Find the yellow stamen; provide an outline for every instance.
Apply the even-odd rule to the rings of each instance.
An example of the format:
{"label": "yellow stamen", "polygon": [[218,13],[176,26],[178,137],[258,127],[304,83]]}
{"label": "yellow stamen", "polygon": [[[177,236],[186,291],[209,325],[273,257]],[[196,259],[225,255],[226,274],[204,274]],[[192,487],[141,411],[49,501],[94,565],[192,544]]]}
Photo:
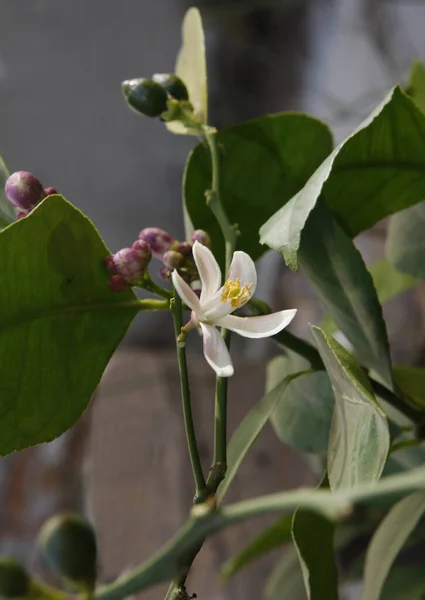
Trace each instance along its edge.
{"label": "yellow stamen", "polygon": [[225,282],[221,296],[221,302],[227,302],[228,300],[233,308],[237,308],[243,306],[250,299],[251,295],[250,291],[252,287],[252,283],[241,287],[240,279],[236,277],[236,280],[229,279]]}

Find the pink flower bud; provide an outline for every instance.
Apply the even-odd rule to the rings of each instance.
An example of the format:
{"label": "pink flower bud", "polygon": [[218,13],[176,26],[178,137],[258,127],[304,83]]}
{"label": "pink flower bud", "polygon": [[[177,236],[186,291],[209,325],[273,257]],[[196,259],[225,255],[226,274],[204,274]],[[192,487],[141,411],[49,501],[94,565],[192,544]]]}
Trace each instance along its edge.
{"label": "pink flower bud", "polygon": [[128,286],[128,284],[123,277],[119,274],[114,274],[110,276],[108,280],[108,284],[109,288],[112,292],[117,293],[124,291]]}
{"label": "pink flower bud", "polygon": [[7,180],[5,186],[5,194],[8,200],[22,212],[29,212],[46,196],[42,185],[38,179],[31,173],[24,171],[18,171],[11,174]]}
{"label": "pink flower bud", "polygon": [[209,248],[211,248],[211,239],[209,235],[206,231],[200,229],[196,229],[198,230],[193,231],[191,238],[193,242],[197,241],[203,245]]}
{"label": "pink flower bud", "polygon": [[113,255],[113,262],[117,273],[121,275],[128,283],[133,283],[140,279],[144,272],[149,261],[144,258],[139,251],[132,248],[123,248]]}
{"label": "pink flower bud", "polygon": [[171,279],[171,271],[167,267],[163,266],[159,268],[157,272],[158,276],[162,278],[162,279],[169,280]]}
{"label": "pink flower bud", "polygon": [[142,229],[139,235],[139,239],[146,241],[150,245],[153,255],[159,258],[170,248],[174,241],[170,234],[163,230],[159,228],[153,227]]}
{"label": "pink flower bud", "polygon": [[50,195],[53,195],[58,193],[56,189],[52,187],[48,187],[44,189],[44,193],[46,197]]}
{"label": "pink flower bud", "polygon": [[149,244],[149,243],[142,239],[140,239],[135,241],[132,245],[132,249],[133,249],[140,253],[141,256],[149,261],[151,261],[150,260],[152,256],[151,248]]}
{"label": "pink flower bud", "polygon": [[105,258],[104,263],[105,267],[107,270],[109,272],[113,274],[116,273],[115,262],[114,264],[114,259],[113,255],[109,255]]}
{"label": "pink flower bud", "polygon": [[172,270],[181,267],[184,262],[184,256],[176,251],[171,250],[164,253],[162,259],[165,266]]}
{"label": "pink flower bud", "polygon": [[19,212],[16,216],[15,222],[16,221],[17,221],[23,218],[24,217],[25,217],[29,214],[26,212]]}
{"label": "pink flower bud", "polygon": [[182,242],[174,249],[181,254],[186,257],[192,256],[193,247],[191,243],[187,242]]}

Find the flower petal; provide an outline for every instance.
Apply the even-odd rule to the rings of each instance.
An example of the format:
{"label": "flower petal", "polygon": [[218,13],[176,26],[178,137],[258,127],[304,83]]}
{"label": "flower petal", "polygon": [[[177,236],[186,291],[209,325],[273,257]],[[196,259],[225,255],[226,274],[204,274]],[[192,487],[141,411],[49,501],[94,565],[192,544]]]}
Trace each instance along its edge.
{"label": "flower petal", "polygon": [[220,287],[221,286],[222,276],[220,268],[215,258],[210,249],[196,241],[193,243],[193,257],[198,270],[202,285],[200,301],[202,303],[210,300]]}
{"label": "flower petal", "polygon": [[250,338],[259,338],[268,337],[276,334],[287,326],[293,319],[297,311],[296,309],[290,309],[261,316],[249,317],[239,317],[231,315],[221,318],[217,324],[242,336]]}
{"label": "flower petal", "polygon": [[229,377],[233,375],[234,371],[230,355],[225,343],[219,331],[214,327],[201,322],[200,324],[203,336],[203,347],[204,355],[207,361],[219,377]]}
{"label": "flower petal", "polygon": [[241,287],[247,286],[251,285],[250,292],[251,297],[255,292],[257,284],[257,276],[255,264],[251,257],[246,253],[242,251],[236,251],[233,256],[232,262],[228,271],[227,279],[234,281],[239,277]]}
{"label": "flower petal", "polygon": [[175,268],[172,273],[172,281],[175,288],[178,294],[183,301],[189,308],[193,310],[196,315],[201,318],[203,316],[199,299],[195,293],[190,287],[183,279],[178,273]]}

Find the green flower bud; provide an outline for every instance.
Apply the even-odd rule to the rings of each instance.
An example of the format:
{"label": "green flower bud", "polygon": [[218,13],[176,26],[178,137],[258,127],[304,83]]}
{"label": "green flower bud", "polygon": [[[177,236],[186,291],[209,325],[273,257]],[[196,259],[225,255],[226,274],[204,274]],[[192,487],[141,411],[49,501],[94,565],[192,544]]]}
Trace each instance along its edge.
{"label": "green flower bud", "polygon": [[53,516],[44,524],[40,532],[39,541],[41,552],[48,566],[54,571],[70,582],[82,588],[93,589],[95,584],[97,572],[97,547],[95,533],[90,523],[84,518],[77,514],[69,512]]}
{"label": "green flower bud", "polygon": [[163,87],[158,83],[150,79],[139,78],[139,79],[126,80],[121,85],[123,93],[128,104],[134,111],[152,117],[157,117],[167,109],[167,94]]}
{"label": "green flower bud", "polygon": [[28,595],[31,581],[30,577],[22,565],[12,557],[0,556],[0,596],[11,598],[24,597]]}
{"label": "green flower bud", "polygon": [[160,84],[167,94],[173,98],[179,101],[187,101],[189,98],[188,91],[185,84],[177,75],[173,74],[155,74],[152,79],[159,84]]}

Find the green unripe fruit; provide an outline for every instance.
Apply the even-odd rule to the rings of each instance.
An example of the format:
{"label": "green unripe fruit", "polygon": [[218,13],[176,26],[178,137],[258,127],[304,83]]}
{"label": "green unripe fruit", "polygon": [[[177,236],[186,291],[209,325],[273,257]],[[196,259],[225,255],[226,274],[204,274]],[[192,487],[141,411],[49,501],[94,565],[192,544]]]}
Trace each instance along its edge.
{"label": "green unripe fruit", "polygon": [[86,588],[94,588],[97,571],[97,547],[95,533],[90,523],[80,515],[69,512],[56,515],[49,519],[42,527],[39,537],[39,543],[42,555],[49,567],[64,578],[73,583]]}
{"label": "green unripe fruit", "polygon": [[4,556],[0,556],[0,596],[11,598],[23,597],[29,594],[31,580],[24,567],[16,560],[10,557]]}
{"label": "green unripe fruit", "polygon": [[179,101],[185,101],[189,100],[188,91],[185,84],[177,75],[173,74],[155,74],[152,79],[156,82],[161,85],[168,95],[175,99]]}
{"label": "green unripe fruit", "polygon": [[126,80],[121,85],[123,93],[127,102],[132,109],[137,112],[152,117],[157,117],[162,113],[167,110],[167,94],[163,87],[158,83],[150,79],[139,78],[139,79]]}

